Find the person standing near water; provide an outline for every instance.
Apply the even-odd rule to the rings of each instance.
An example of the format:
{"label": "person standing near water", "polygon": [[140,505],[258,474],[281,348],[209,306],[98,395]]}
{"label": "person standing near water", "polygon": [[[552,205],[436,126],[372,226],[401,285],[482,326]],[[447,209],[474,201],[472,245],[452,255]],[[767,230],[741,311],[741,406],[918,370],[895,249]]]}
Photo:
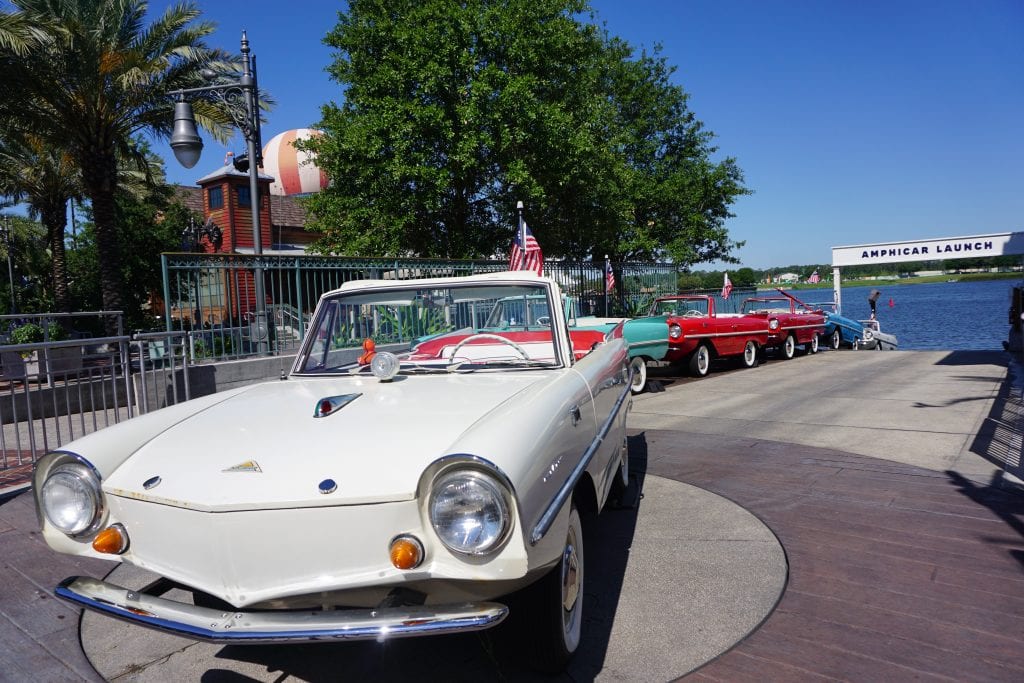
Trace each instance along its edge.
{"label": "person standing near water", "polygon": [[877,302],[881,294],[880,290],[876,289],[872,289],[869,294],[868,298],[868,302],[870,307],[870,318],[875,320],[876,316],[876,308]]}

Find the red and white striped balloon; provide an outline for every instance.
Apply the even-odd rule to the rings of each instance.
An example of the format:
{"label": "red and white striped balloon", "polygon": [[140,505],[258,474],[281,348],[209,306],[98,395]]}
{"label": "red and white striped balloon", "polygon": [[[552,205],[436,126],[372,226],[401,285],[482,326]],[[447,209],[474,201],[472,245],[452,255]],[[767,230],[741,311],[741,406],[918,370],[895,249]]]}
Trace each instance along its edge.
{"label": "red and white striped balloon", "polygon": [[270,193],[276,195],[295,195],[316,192],[326,187],[328,183],[327,176],[315,165],[313,156],[308,152],[296,150],[293,144],[296,140],[306,139],[316,135],[323,135],[320,131],[309,129],[294,129],[275,135],[265,146],[263,152],[263,172],[276,179],[270,186]]}

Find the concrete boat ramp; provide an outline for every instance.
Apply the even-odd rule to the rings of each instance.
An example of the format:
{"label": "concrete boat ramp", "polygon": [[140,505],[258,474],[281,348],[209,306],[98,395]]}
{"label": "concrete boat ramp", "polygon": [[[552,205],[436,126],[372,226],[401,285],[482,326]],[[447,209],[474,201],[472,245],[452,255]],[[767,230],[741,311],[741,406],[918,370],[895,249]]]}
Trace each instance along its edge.
{"label": "concrete boat ramp", "polygon": [[483,634],[389,642],[265,647],[224,647],[187,641],[78,611],[52,597],[52,586],[69,574],[91,574],[141,587],[153,578],[131,567],[59,556],[45,548],[38,536],[30,495],[0,494],[0,681],[278,681],[409,680],[411,670],[417,680],[715,680],[1024,680],[1024,495],[1020,489],[1024,382],[1017,360],[1002,352],[825,352],[788,361],[770,360],[752,371],[722,367],[701,380],[660,375],[665,390],[636,396],[630,419],[635,506],[606,512],[596,523],[587,552],[586,637],[568,673],[555,679],[535,677],[504,627]]}

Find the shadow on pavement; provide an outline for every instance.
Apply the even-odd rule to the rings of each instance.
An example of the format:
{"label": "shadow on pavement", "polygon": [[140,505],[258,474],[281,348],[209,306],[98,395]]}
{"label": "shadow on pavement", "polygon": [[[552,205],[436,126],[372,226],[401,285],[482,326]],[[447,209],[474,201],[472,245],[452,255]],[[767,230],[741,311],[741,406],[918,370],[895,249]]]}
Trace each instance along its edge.
{"label": "shadow on pavement", "polygon": [[[1008,365],[1008,372],[998,391],[988,415],[981,425],[969,448],[970,452],[979,455],[1020,480],[1024,480],[1024,465],[1022,465],[1022,451],[1024,451],[1024,394],[1024,368],[1018,360],[1011,358]],[[1001,480],[991,483],[997,485],[1013,485]],[[1000,354],[1005,362],[1006,354]],[[971,352],[962,352],[969,356]]]}
{"label": "shadow on pavement", "polygon": [[[946,473],[952,484],[956,486],[961,494],[977,504],[987,508],[1015,532],[1022,540],[1014,544],[1019,546],[1024,540],[1024,491],[1015,485],[1003,482],[1003,472],[996,472],[988,485],[982,485],[970,480],[955,471],[946,470]],[[1007,552],[1024,567],[1024,549],[1012,548]],[[1002,545],[1008,544],[1005,538],[993,538],[990,542]]]}
{"label": "shadow on pavement", "polygon": [[[547,681],[592,680],[603,668],[636,526],[647,465],[646,438],[641,434],[630,437],[630,461],[631,483],[623,507],[606,509],[595,521],[594,530],[587,538],[583,641],[568,670],[560,676],[553,677],[536,673],[529,667],[530,654],[517,647],[511,625],[505,624],[481,633],[395,640],[383,643],[351,643],[248,647],[226,646],[216,654],[219,659],[247,662],[265,667],[267,672],[281,672],[281,678],[293,677],[305,681],[350,680],[401,681],[475,681],[484,680]],[[234,683],[253,680],[231,670],[210,668],[200,678],[205,683]]]}

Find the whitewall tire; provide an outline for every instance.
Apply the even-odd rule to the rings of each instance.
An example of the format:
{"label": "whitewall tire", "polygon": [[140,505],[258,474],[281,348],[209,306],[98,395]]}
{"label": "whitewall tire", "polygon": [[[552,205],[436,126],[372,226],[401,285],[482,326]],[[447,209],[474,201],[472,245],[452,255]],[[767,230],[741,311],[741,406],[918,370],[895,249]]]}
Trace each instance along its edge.
{"label": "whitewall tire", "polygon": [[632,373],[631,391],[635,394],[643,392],[646,386],[646,379],[647,375],[646,360],[641,357],[635,357],[630,362]]}

